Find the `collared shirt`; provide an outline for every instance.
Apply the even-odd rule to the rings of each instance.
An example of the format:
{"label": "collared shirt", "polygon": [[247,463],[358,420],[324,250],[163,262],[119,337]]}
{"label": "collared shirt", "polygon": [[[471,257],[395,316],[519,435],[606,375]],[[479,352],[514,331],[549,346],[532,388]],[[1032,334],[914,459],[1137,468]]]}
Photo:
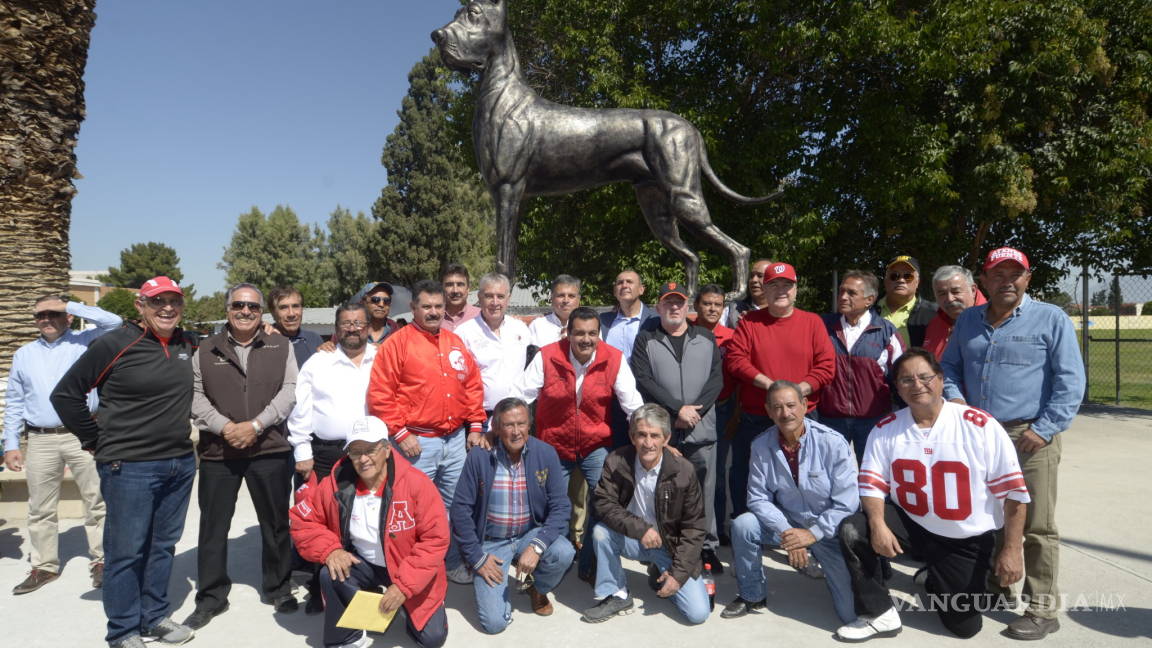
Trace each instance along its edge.
{"label": "collared shirt", "polygon": [[366,329],[366,338],[369,344],[376,346],[382,342],[390,335],[397,330],[396,322],[390,318],[386,318],[380,334],[378,337],[373,337],[371,328]]}
{"label": "collared shirt", "polygon": [[789,448],[787,444],[787,440],[782,433],[778,433],[778,438],[779,446],[788,466],[794,481],[799,485],[799,457],[802,444],[798,441],[795,447]]}
{"label": "collared shirt", "polygon": [[645,469],[638,456],[635,461],[634,468],[635,491],[628,507],[629,512],[643,519],[652,526],[657,525],[655,502],[655,492],[663,457],[661,452],[661,458],[652,469]]}
{"label": "collared shirt", "polygon": [[886,300],[881,301],[880,306],[880,312],[882,317],[892,323],[897,329],[902,337],[902,341],[906,344],[910,344],[910,339],[907,324],[912,312],[917,304],[919,297],[915,296],[902,306],[894,310],[890,309]]}
{"label": "collared shirt", "polygon": [[441,328],[449,331],[453,331],[463,323],[479,316],[481,311],[478,306],[471,304],[466,304],[458,316],[454,316],[450,315],[446,308],[441,323]]}
{"label": "collared shirt", "polygon": [[491,538],[507,538],[518,537],[528,530],[531,523],[531,516],[527,494],[527,486],[523,453],[516,463],[512,464],[502,443],[497,443],[495,471],[491,488],[487,513],[486,537]]}
{"label": "collared shirt", "polygon": [[[627,362],[622,361],[613,384],[613,390],[618,402],[625,414],[629,415],[644,403],[637,389],[635,378]],[[544,375],[542,353],[537,353],[516,384],[513,394],[529,402],[535,401],[543,385]],[[584,378],[591,364],[595,361],[596,353],[592,354],[587,363],[579,363],[570,350],[568,357],[575,374],[576,402],[580,403]]]}
{"label": "collared shirt", "polygon": [[1033,431],[1046,440],[1068,428],[1078,411],[1086,385],[1083,363],[1073,325],[1069,317],[1057,307],[1032,300],[1027,294],[1001,326],[993,328],[986,320],[987,304],[966,309],[958,318],[941,362],[945,377],[945,399],[964,398],[967,403],[988,412],[1000,422],[1030,420]]}
{"label": "collared shirt", "polygon": [[291,344],[297,363],[297,367],[302,367],[307,360],[316,352],[321,344],[323,344],[323,339],[318,333],[300,327],[294,335],[288,335],[278,327],[277,330],[288,339]]}
{"label": "collared shirt", "polygon": [[[50,344],[41,336],[19,348],[14,354],[7,386],[3,428],[4,449],[16,450],[25,424],[37,427],[50,428],[63,425],[49,399],[58,381],[87,349],[93,340],[121,325],[122,318],[97,307],[67,301],[64,308],[68,314],[91,321],[98,327],[81,331],[67,331]],[[96,390],[88,393],[89,411],[95,411],[98,404]]]}
{"label": "collared shirt", "polygon": [[841,314],[841,326],[845,336],[845,345],[849,352],[871,322],[872,316],[870,312],[865,310],[856,325],[850,324],[845,316]]}
{"label": "collared shirt", "polygon": [[514,317],[505,315],[498,331],[493,331],[482,316],[465,322],[455,331],[476,360],[484,387],[484,410],[491,411],[499,401],[511,394],[515,382],[524,371],[527,361],[527,348],[530,343],[530,334],[527,325]]}
{"label": "collared shirt", "polygon": [[[255,418],[262,429],[287,419],[291,413],[295,402],[295,388],[299,370],[294,353],[286,354],[284,375],[280,390]],[[194,388],[193,392],[192,413],[194,422],[199,429],[221,434],[225,426],[232,421],[218,411],[204,392],[203,385],[203,376],[200,365],[200,353],[195,353],[193,357]],[[226,340],[234,349],[242,371],[246,370],[247,362],[253,343],[240,344],[229,333]]]}
{"label": "collared shirt", "polygon": [[533,319],[529,326],[531,344],[541,348],[547,345],[560,340],[564,337],[564,326],[553,311],[543,316]]}
{"label": "collared shirt", "polygon": [[322,440],[345,440],[355,421],[367,415],[366,394],[377,346],[367,344],[358,367],[340,347],[331,353],[318,352],[300,370],[295,389],[296,404],[287,422],[289,431],[288,441],[293,446],[295,461],[304,461],[314,458],[310,441],[312,435]]}
{"label": "collared shirt", "polygon": [[379,528],[383,495],[386,483],[381,484],[378,490],[373,493],[359,478],[356,483],[356,492],[349,521],[349,533],[352,545],[358,555],[373,564],[382,567],[386,566]]}
{"label": "collared shirt", "polygon": [[643,309],[642,304],[636,316],[628,316],[617,310],[612,326],[608,329],[604,337],[604,341],[622,352],[626,360],[630,360],[636,337],[640,328]]}
{"label": "collared shirt", "polygon": [[[898,334],[894,334],[876,358],[877,364],[887,376],[892,363],[903,354],[907,338],[903,338]],[[845,346],[851,356],[854,346],[872,321],[873,314],[869,311],[865,311],[856,326],[849,324],[845,316],[841,315],[840,320],[841,327],[845,337]]]}

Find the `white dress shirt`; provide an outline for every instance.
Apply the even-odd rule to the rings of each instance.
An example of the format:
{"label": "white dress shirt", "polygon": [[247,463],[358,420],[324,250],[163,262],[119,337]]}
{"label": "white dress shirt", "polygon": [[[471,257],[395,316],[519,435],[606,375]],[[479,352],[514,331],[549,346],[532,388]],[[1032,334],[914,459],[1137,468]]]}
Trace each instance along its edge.
{"label": "white dress shirt", "polygon": [[362,489],[358,482],[349,522],[349,533],[351,541],[356,553],[372,564],[382,567],[386,566],[385,555],[383,549],[379,530],[380,510],[383,499],[381,493]]}
{"label": "white dress shirt", "polygon": [[340,347],[330,353],[319,351],[306,361],[298,374],[296,386],[296,404],[288,420],[289,438],[296,462],[313,459],[311,436],[326,440],[344,440],[356,420],[367,415],[366,394],[377,346],[368,344],[359,366],[355,365]]}
{"label": "white dress shirt", "polygon": [[527,358],[526,352],[531,340],[528,326],[515,317],[505,316],[498,330],[493,332],[482,315],[461,323],[454,331],[462,340],[475,359],[480,371],[484,389],[483,408],[490,412],[500,400],[512,394],[514,383],[524,371]]}
{"label": "white dress shirt", "polygon": [[655,491],[659,473],[662,464],[663,454],[653,469],[646,470],[637,456],[635,461],[634,470],[635,490],[628,507],[629,512],[643,519],[654,528],[656,524],[655,505]]}
{"label": "white dress shirt", "polygon": [[[612,388],[625,415],[630,415],[644,403],[637,390],[635,379],[627,362],[622,360]],[[527,368],[516,383],[514,394],[530,403],[536,400],[544,382],[543,353],[537,353]],[[586,363],[579,363],[570,350],[568,358],[574,370],[575,378],[576,401],[579,406],[582,394],[583,381],[589,367],[596,359],[595,351]]]}
{"label": "white dress shirt", "polygon": [[[870,324],[873,316],[870,311],[865,311],[855,326],[849,324],[846,318],[842,315],[840,319],[841,326],[845,336],[845,343],[849,353],[861,336],[864,331]],[[889,357],[889,349],[884,349],[876,360],[881,369],[887,372],[889,367],[903,352],[903,346],[899,332],[893,335],[888,344],[891,348],[891,357]]]}
{"label": "white dress shirt", "polygon": [[530,339],[532,344],[541,348],[547,345],[560,340],[563,336],[563,332],[564,326],[554,312],[549,312],[547,315],[535,318],[529,325]]}

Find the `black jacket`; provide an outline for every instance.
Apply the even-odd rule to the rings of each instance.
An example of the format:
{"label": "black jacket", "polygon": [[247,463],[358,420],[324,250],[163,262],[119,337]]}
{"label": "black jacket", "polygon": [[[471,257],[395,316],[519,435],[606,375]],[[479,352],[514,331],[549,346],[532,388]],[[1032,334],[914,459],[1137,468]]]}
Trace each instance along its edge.
{"label": "black jacket", "polygon": [[[84,449],[95,450],[97,462],[118,460],[143,461],[174,458],[192,452],[190,420],[193,380],[192,357],[196,350],[197,337],[177,328],[166,346],[150,332],[134,322],[126,322],[122,327],[95,340],[58,383],[50,399],[63,424],[78,437]],[[98,390],[99,406],[94,417],[88,412],[87,393],[94,388]]]}
{"label": "black jacket", "polygon": [[[672,558],[671,575],[682,585],[692,578],[699,576],[702,570],[701,553],[706,533],[702,493],[693,466],[688,460],[673,454],[665,447],[655,492],[656,529],[663,540],[664,548]],[[595,490],[593,502],[597,516],[609,529],[639,540],[650,526],[645,520],[631,513],[628,508],[635,491],[634,465],[637,460],[635,447],[625,446],[614,451],[606,457],[601,478]]]}

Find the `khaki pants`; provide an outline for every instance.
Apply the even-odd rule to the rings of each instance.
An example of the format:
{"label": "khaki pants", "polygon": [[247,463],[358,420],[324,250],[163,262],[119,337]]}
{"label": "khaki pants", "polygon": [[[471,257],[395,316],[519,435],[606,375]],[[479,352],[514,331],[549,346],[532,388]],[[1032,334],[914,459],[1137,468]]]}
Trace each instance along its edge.
{"label": "khaki pants", "polygon": [[[1061,459],[1062,437],[1057,433],[1050,444],[1033,453],[1017,453],[1031,501],[1028,505],[1024,533],[1024,557],[1025,575],[1022,592],[1028,603],[1027,612],[1039,618],[1055,618],[1058,608],[1059,537],[1055,517],[1057,495],[1058,467]],[[1014,443],[1029,427],[1028,423],[1004,426]],[[997,535],[997,552],[1004,536],[1001,530]]]}
{"label": "khaki pants", "polygon": [[22,444],[29,495],[29,514],[28,525],[31,544],[31,564],[33,568],[56,573],[60,571],[58,544],[58,507],[61,483],[67,466],[71,471],[81,496],[85,513],[85,528],[91,562],[103,562],[102,536],[106,507],[100,493],[100,482],[93,456],[81,449],[80,441],[72,434],[40,433],[32,432]]}

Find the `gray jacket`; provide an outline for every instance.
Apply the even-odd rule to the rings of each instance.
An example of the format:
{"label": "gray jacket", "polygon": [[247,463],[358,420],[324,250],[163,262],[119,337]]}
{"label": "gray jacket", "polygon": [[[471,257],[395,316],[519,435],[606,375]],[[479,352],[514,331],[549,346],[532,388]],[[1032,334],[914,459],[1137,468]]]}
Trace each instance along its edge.
{"label": "gray jacket", "polygon": [[[671,445],[714,443],[717,439],[714,404],[723,386],[721,353],[711,332],[699,326],[690,325],[685,335],[682,357],[678,358],[669,336],[658,322],[656,326],[643,327],[636,339],[630,363],[639,390],[645,401],[659,404],[668,410],[673,422]],[[679,410],[685,405],[701,405],[701,421],[691,429],[676,428],[675,423]]]}

